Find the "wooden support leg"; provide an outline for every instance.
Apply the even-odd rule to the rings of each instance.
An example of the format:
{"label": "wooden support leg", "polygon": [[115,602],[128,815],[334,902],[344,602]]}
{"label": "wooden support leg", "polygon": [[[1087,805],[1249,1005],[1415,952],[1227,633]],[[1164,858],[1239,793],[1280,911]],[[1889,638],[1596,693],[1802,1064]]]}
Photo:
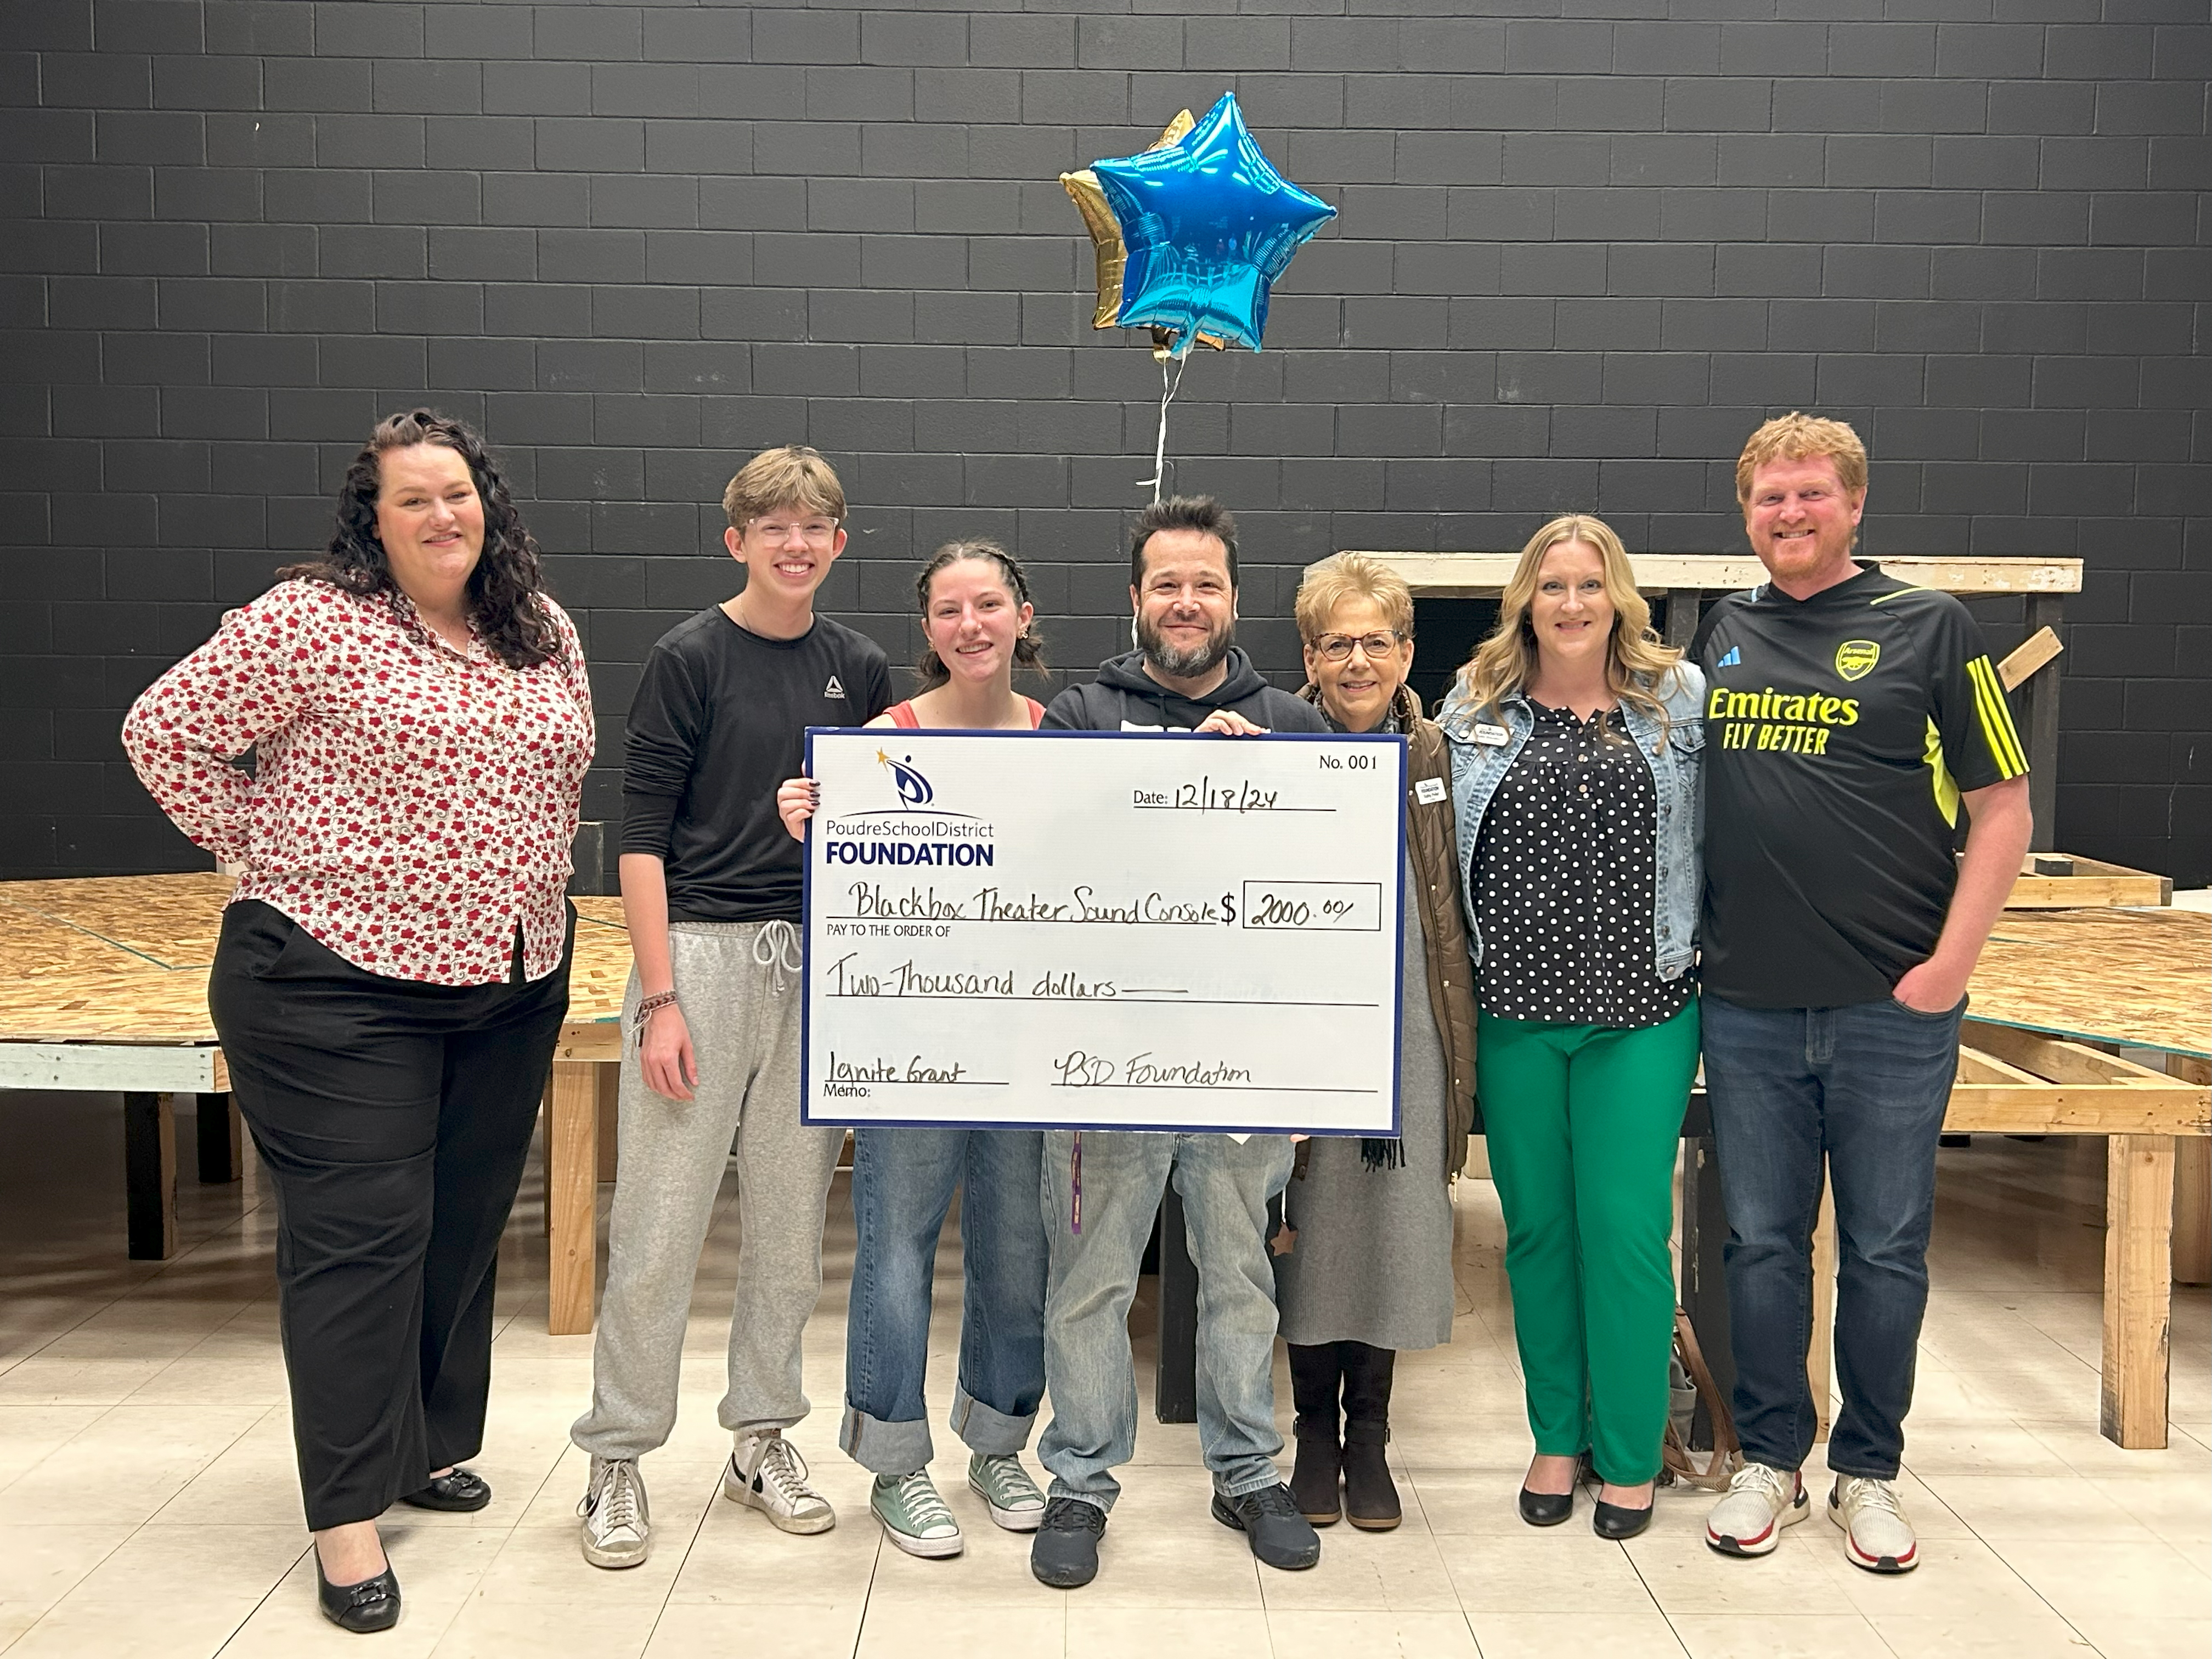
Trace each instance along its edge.
{"label": "wooden support leg", "polygon": [[196,1143],[198,1180],[204,1184],[221,1184],[240,1180],[244,1173],[241,1122],[231,1094],[226,1093],[200,1093],[197,1097]]}
{"label": "wooden support leg", "polygon": [[549,1333],[556,1334],[589,1334],[595,1317],[598,1079],[596,1061],[555,1061],[544,1155],[549,1262]]}
{"label": "wooden support leg", "polygon": [[2166,1447],[2175,1148],[2172,1137],[2150,1135],[2115,1135],[2109,1138],[2104,1302],[2101,1430],[2106,1437],[2125,1449],[2162,1449]]}
{"label": "wooden support leg", "polygon": [[601,1061],[594,1066],[597,1096],[597,1180],[603,1184],[616,1180],[618,1160],[618,1088],[620,1075],[620,1062]]}
{"label": "wooden support leg", "polygon": [[[2212,1139],[2195,1136],[2176,1138],[2176,1177],[2173,1247],[2173,1277],[2177,1283],[2198,1286],[2212,1282]],[[2166,1069],[2172,1074],[2199,1085],[2212,1084],[2212,1063],[2191,1055],[2167,1055]]]}
{"label": "wooden support leg", "polygon": [[172,1096],[167,1093],[129,1092],[124,1094],[128,1256],[133,1260],[159,1261],[172,1258],[177,1249],[175,1200],[176,1155]]}
{"label": "wooden support leg", "polygon": [[1813,1239],[1813,1328],[1808,1352],[1808,1376],[1816,1413],[1816,1443],[1826,1442],[1830,1434],[1833,1336],[1838,1261],[1835,1208],[1832,1186],[1824,1176],[1821,1200]]}

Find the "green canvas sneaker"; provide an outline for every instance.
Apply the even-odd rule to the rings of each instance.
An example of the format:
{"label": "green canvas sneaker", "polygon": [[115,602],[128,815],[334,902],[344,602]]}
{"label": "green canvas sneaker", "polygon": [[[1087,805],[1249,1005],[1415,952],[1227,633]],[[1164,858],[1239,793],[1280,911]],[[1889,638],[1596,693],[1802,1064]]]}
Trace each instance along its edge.
{"label": "green canvas sneaker", "polygon": [[902,1552],[921,1558],[938,1559],[959,1555],[964,1542],[957,1525],[925,1468],[897,1477],[877,1475],[872,1483],[870,1504],[890,1540]]}
{"label": "green canvas sneaker", "polygon": [[1047,1508],[1044,1497],[1014,1454],[992,1455],[975,1453],[969,1462],[967,1481],[971,1490],[984,1499],[996,1524],[1005,1529],[1018,1532],[1036,1532]]}

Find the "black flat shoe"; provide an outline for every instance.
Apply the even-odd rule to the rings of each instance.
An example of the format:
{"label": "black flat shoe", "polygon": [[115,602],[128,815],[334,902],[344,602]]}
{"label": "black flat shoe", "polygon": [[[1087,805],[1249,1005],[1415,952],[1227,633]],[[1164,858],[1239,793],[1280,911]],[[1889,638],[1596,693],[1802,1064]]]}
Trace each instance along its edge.
{"label": "black flat shoe", "polygon": [[1638,1509],[1612,1504],[1601,1499],[1595,1503],[1592,1524],[1593,1531],[1600,1537],[1616,1541],[1625,1540],[1642,1534],[1650,1523],[1654,1506],[1649,1504]]}
{"label": "black flat shoe", "polygon": [[401,1605],[399,1587],[389,1563],[381,1573],[356,1584],[334,1587],[324,1574],[318,1552],[316,1559],[319,1608],[324,1617],[342,1628],[354,1633],[374,1633],[392,1628],[399,1620]]}
{"label": "black flat shoe", "polygon": [[481,1477],[465,1468],[457,1468],[446,1474],[436,1478],[416,1492],[402,1495],[400,1501],[416,1508],[448,1512],[473,1512],[485,1508],[491,1500],[491,1489]]}
{"label": "black flat shoe", "polygon": [[1525,1523],[1534,1527],[1550,1527],[1563,1523],[1570,1518],[1573,1510],[1574,1495],[1571,1491],[1560,1494],[1537,1493],[1524,1487],[1518,1492],[1518,1512]]}

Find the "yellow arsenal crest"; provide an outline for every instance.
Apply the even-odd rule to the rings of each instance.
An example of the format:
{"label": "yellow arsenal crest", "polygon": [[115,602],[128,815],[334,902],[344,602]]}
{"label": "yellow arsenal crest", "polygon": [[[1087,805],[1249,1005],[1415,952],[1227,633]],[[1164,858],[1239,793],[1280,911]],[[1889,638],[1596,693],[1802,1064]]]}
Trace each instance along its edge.
{"label": "yellow arsenal crest", "polygon": [[1877,665],[1881,648],[1878,642],[1863,640],[1852,640],[1842,642],[1837,648],[1834,661],[1836,671],[1844,681],[1853,682],[1862,678]]}

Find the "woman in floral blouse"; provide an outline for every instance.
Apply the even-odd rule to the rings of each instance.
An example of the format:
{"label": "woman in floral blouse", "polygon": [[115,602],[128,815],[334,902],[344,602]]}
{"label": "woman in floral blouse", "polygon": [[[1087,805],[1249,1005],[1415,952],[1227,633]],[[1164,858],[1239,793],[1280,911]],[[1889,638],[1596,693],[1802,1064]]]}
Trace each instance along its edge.
{"label": "woman in floral blouse", "polygon": [[585,665],[574,624],[544,591],[538,553],[480,437],[462,424],[420,409],[382,421],[347,471],[327,562],[298,566],[148,690],[127,716],[123,738],[142,781],[185,835],[243,872],[225,915],[209,994],[235,1093],[276,1190],[281,1317],[307,1518],[316,1539],[322,1611],[349,1631],[385,1630],[398,1619],[399,1592],[379,1541],[375,1518],[396,1499],[441,1510],[483,1508],[490,1489],[459,1463],[478,1451],[488,1395],[495,1261],[568,1000],[570,848],[594,734]]}

